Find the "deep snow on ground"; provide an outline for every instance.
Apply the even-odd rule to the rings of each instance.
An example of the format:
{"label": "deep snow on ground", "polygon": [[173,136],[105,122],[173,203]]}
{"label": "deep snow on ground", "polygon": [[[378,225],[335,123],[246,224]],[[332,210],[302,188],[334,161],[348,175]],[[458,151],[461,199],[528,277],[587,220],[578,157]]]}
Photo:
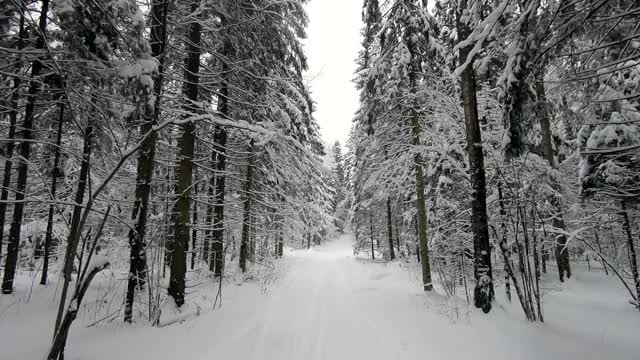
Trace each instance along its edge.
{"label": "deep snow on ground", "polygon": [[[637,359],[640,352],[640,314],[629,305],[622,286],[598,271],[580,273],[565,285],[549,285],[545,292],[545,324],[525,322],[515,299],[513,304],[506,304],[502,299],[503,288],[497,288],[498,300],[489,317],[467,306],[465,301],[454,302],[434,294],[425,295],[420,289],[419,272],[416,264],[403,262],[374,262],[353,256],[352,237],[345,235],[323,246],[309,250],[290,250],[280,262],[277,278],[268,284],[258,281],[230,283],[224,287],[223,307],[219,310],[203,309],[200,316],[188,316],[186,321],[161,328],[120,325],[120,319],[85,327],[95,321],[88,316],[78,322],[71,331],[66,356],[68,360],[139,359],[244,359],[312,360],[367,359],[546,359],[587,359],[600,360]],[[29,303],[23,303],[27,295],[0,296],[0,352],[2,359],[43,359],[51,338],[51,323],[55,313],[52,285],[46,292],[35,285]],[[86,301],[97,301],[101,292],[97,290]]]}

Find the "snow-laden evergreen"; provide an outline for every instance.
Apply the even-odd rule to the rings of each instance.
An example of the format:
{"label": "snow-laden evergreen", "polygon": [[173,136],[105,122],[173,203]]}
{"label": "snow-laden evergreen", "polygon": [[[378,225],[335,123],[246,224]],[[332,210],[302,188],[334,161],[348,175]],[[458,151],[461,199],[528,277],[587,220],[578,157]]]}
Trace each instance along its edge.
{"label": "snow-laden evergreen", "polygon": [[[636,357],[640,283],[638,229],[640,189],[640,49],[637,2],[630,0],[363,0],[358,15],[337,0],[11,0],[0,3],[0,157],[3,166],[0,193],[0,357],[11,359],[173,359],[177,358],[320,359],[446,358],[451,359],[631,359]],[[342,80],[352,80],[355,113],[326,102],[318,91],[306,52],[317,39],[307,39],[307,28],[316,15],[307,9],[327,9],[326,36],[335,47],[325,53],[314,52],[314,65],[345,56],[342,45],[350,37],[360,41],[357,58],[344,60],[357,70]],[[334,134],[318,109],[333,106],[351,128],[349,134]],[[362,30],[335,36],[350,15]],[[343,83],[330,89],[341,96]]]}

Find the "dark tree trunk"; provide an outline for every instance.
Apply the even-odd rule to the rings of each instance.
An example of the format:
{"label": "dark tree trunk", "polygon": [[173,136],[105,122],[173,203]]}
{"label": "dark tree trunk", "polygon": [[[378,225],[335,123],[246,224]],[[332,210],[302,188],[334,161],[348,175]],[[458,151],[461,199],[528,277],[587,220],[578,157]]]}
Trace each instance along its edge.
{"label": "dark tree trunk", "polygon": [[[463,105],[464,109],[467,145],[469,160],[469,169],[472,189],[471,210],[471,228],[473,233],[474,247],[474,275],[476,282],[474,292],[474,305],[487,313],[491,310],[491,303],[494,297],[491,258],[491,249],[488,231],[488,220],[486,202],[486,183],[484,165],[484,158],[480,126],[477,108],[475,73],[473,66],[473,61],[461,72]],[[460,40],[467,39],[471,32],[466,22],[461,20],[461,12],[467,9],[467,0],[461,0],[457,15],[457,27]],[[471,51],[472,45],[468,45],[460,49],[459,56],[459,62],[461,66],[465,63]]]}
{"label": "dark tree trunk", "polygon": [[249,147],[249,159],[247,169],[245,188],[245,194],[243,214],[242,236],[241,241],[239,261],[239,266],[243,273],[245,273],[247,268],[246,264],[249,254],[250,231],[252,196],[251,194],[253,182],[253,163],[254,161],[253,144],[252,140]]}
{"label": "dark tree trunk", "polygon": [[[33,140],[33,128],[35,107],[37,99],[37,95],[40,89],[41,82],[38,78],[43,70],[43,58],[36,58],[32,65],[29,88],[27,96],[24,119],[22,126],[22,136],[23,140],[20,144],[19,153],[21,159],[18,166],[18,174],[17,178],[15,202],[12,221],[10,228],[2,289],[2,293],[9,294],[12,292],[18,257],[21,229],[24,214],[26,190],[28,178],[28,170],[31,151],[31,143]],[[45,45],[45,37],[49,5],[49,0],[43,0],[39,22],[39,29],[40,35],[37,40],[36,49],[44,49]]]}
{"label": "dark tree trunk", "polygon": [[610,275],[609,274],[605,258],[604,257],[602,247],[599,238],[598,230],[594,228],[594,234],[596,245],[598,249],[599,257],[601,259],[601,263],[603,267],[604,271],[606,275]]}
{"label": "dark tree trunk", "polygon": [[[193,225],[191,237],[191,259],[190,268],[192,271],[195,267],[195,265],[197,242],[197,236],[198,230],[197,232],[198,214],[198,203],[197,199],[198,195],[198,186],[196,182],[193,187],[194,194],[193,211],[193,219],[192,223]],[[197,170],[196,168],[194,177],[197,179]]]}
{"label": "dark tree trunk", "polygon": [[359,251],[359,250],[361,247],[360,242],[359,227],[359,223],[356,221],[354,225],[355,225],[355,229],[354,234],[355,238],[355,242],[353,255],[355,256]]}
{"label": "dark tree trunk", "polygon": [[421,145],[420,135],[422,131],[417,101],[418,74],[420,73],[420,67],[414,47],[412,37],[413,33],[409,33],[408,47],[411,58],[411,71],[409,75],[410,86],[410,90],[413,97],[411,107],[409,110],[410,124],[412,135],[412,144],[415,149],[414,160],[417,200],[416,199],[417,219],[416,228],[419,246],[418,251],[421,264],[423,284],[424,291],[431,291],[433,288],[430,266],[427,230],[428,225],[424,176],[423,161],[422,157],[418,149]]}
{"label": "dark tree trunk", "polygon": [[[212,155],[216,172],[214,176],[215,205],[213,207],[214,216],[211,242],[212,252],[210,262],[210,268],[214,273],[215,276],[221,276],[223,267],[224,257],[224,210],[226,175],[226,153],[227,131],[223,126],[217,125],[214,134],[214,151]],[[230,41],[226,41],[224,46],[223,79],[222,85],[220,91],[218,107],[219,112],[224,119],[229,119],[229,88],[228,84],[229,70],[227,59],[231,52],[231,45]]]}
{"label": "dark tree trunk", "polygon": [[25,21],[26,1],[24,0],[21,3],[17,49],[19,53],[14,69],[15,73],[13,80],[13,91],[10,103],[11,108],[9,116],[9,128],[6,148],[2,187],[0,197],[0,260],[2,253],[2,244],[4,237],[4,226],[6,218],[7,203],[9,186],[10,186],[13,167],[13,157],[15,146],[16,128],[21,82],[20,73],[23,65],[21,51],[24,47],[25,29]]}
{"label": "dark tree trunk", "polygon": [[274,247],[274,251],[273,253],[275,258],[279,258],[279,244],[280,230],[280,226],[277,222],[275,225],[276,234],[275,236]]}
{"label": "dark tree trunk", "polygon": [[[215,176],[215,203],[213,211],[214,215],[214,222],[212,232],[212,242],[211,240],[212,253],[210,263],[210,268],[216,277],[222,275],[224,260],[224,208],[226,185],[226,157],[227,131],[224,126],[217,125],[215,129],[214,138],[214,153],[212,156],[214,160]],[[223,49],[222,81],[218,99],[218,110],[221,116],[226,120],[230,119],[229,92],[229,88],[230,68],[229,64],[233,51],[232,44],[226,33]],[[221,23],[224,25],[228,22],[224,16]]]}
{"label": "dark tree trunk", "polygon": [[371,247],[371,252],[372,260],[375,260],[375,256],[374,245],[375,241],[374,240],[374,230],[373,225],[372,216],[370,213],[370,229]]}
{"label": "dark tree trunk", "polygon": [[276,230],[277,228],[276,237],[275,252],[275,256],[279,258],[283,256],[284,236],[284,217],[281,212],[284,206],[284,196],[280,195],[279,197],[280,199],[281,207],[276,218],[277,223],[276,224]]}
{"label": "dark tree trunk", "polygon": [[73,270],[81,231],[80,226],[85,193],[88,183],[91,149],[91,145],[93,134],[93,128],[89,126],[85,131],[84,136],[84,144],[82,162],[74,202],[74,206],[67,241],[67,246],[64,259],[63,275],[64,279],[55,326],[55,332],[59,328],[63,313],[69,286]]}
{"label": "dark tree trunk", "polygon": [[285,225],[281,222],[278,226],[278,230],[276,248],[276,253],[277,257],[282,257],[283,255],[284,237],[284,233],[283,229]]}
{"label": "dark tree trunk", "polygon": [[[192,120],[181,126],[181,135],[178,143],[179,155],[176,176],[176,192],[177,200],[174,206],[175,220],[170,269],[170,278],[168,292],[174,299],[177,306],[181,307],[184,303],[186,270],[187,266],[187,252],[190,235],[189,227],[191,202],[191,191],[193,176],[193,163],[195,143],[195,124]],[[187,117],[195,115],[198,111],[200,57],[201,25],[196,18],[189,26],[188,40],[186,41],[187,53],[185,62],[183,96],[185,100],[184,109]],[[194,0],[191,4],[191,12],[195,13],[198,9],[200,1]]]}
{"label": "dark tree trunk", "polygon": [[544,68],[543,68],[535,72],[536,92],[538,107],[538,114],[540,121],[542,140],[544,158],[545,158],[552,168],[555,168],[555,162],[553,149],[549,114],[548,107],[549,106],[546,99],[546,94],[544,86]]}
{"label": "dark tree trunk", "polygon": [[256,218],[254,214],[253,213],[254,209],[253,208],[254,204],[252,202],[252,210],[250,211],[249,218],[250,219],[249,224],[249,254],[248,259],[255,262],[256,248]]}
{"label": "dark tree trunk", "polygon": [[511,261],[509,257],[510,251],[505,251],[507,246],[506,242],[507,234],[506,213],[504,199],[503,200],[502,181],[498,179],[498,195],[499,205],[500,223],[502,234],[502,239],[504,240],[497,239],[502,250],[503,255],[505,278],[505,290],[506,296],[508,301],[511,302],[512,299],[511,294],[511,290],[510,277],[514,274],[510,273],[510,261]]}
{"label": "dark tree trunk", "polygon": [[[536,86],[536,93],[540,107],[539,115],[540,121],[543,149],[544,157],[547,161],[552,169],[556,168],[553,149],[550,124],[550,118],[544,85],[544,66],[539,70],[535,73]],[[570,278],[571,272],[568,249],[566,248],[567,240],[566,235],[561,234],[556,237],[556,243],[555,252],[560,281],[564,281],[565,277]],[[554,227],[561,230],[566,231],[561,207],[558,200],[555,196],[551,199],[551,203],[553,210],[553,218],[552,222]],[[559,191],[560,188],[553,176],[550,180],[552,186],[555,191]]]}
{"label": "dark tree trunk", "polygon": [[[387,218],[388,238],[389,247],[390,255],[389,253],[390,260],[395,260],[395,255],[393,237],[393,229],[391,213],[391,200],[389,196],[387,196],[386,203]],[[385,160],[388,160],[387,148],[385,144],[384,150]]]}
{"label": "dark tree trunk", "polygon": [[[431,291],[433,287],[430,269],[430,265],[427,232],[427,215],[424,176],[422,162],[422,156],[417,152],[414,156],[414,161],[417,198],[416,202],[417,212],[417,229],[419,244],[418,252],[422,271],[423,287],[424,291]],[[413,145],[417,147],[420,145],[420,137],[421,129],[419,123],[418,114],[415,108],[412,112],[412,123]]]}
{"label": "dark tree trunk", "polygon": [[[565,277],[570,279],[571,275],[571,271],[568,248],[567,247],[567,238],[565,234],[560,234],[555,237],[555,253],[559,274],[560,281],[564,281]],[[552,223],[553,223],[554,228],[561,229],[565,229],[564,221],[561,212],[555,212]],[[559,209],[559,205],[557,199],[552,199],[552,205],[555,209]]]}
{"label": "dark tree trunk", "polygon": [[391,201],[389,197],[387,197],[386,205],[387,207],[387,218],[388,234],[388,238],[390,253],[390,260],[394,260],[395,258],[394,244],[392,227],[393,227],[392,223],[391,212]]}
{"label": "dark tree trunk", "polygon": [[532,226],[532,237],[533,241],[532,245],[534,265],[535,270],[536,282],[536,287],[538,287],[541,274],[540,269],[540,255],[537,243],[536,226],[535,210],[533,209],[531,210]]}
{"label": "dark tree trunk", "polygon": [[[419,263],[421,262],[421,258],[419,241],[417,241],[415,247],[417,262]],[[416,234],[416,237],[418,237],[419,230],[417,218],[414,214],[413,221],[413,222]]]}
{"label": "dark tree trunk", "polygon": [[547,272],[547,262],[548,256],[545,242],[543,241],[541,244],[541,257],[542,269],[542,273],[546,274]]}
{"label": "dark tree trunk", "polygon": [[130,265],[127,284],[124,321],[131,323],[136,288],[141,290],[146,281],[147,275],[146,243],[145,239],[150,195],[155,165],[156,146],[158,135],[154,127],[158,122],[160,115],[160,108],[159,104],[162,91],[166,30],[167,0],[154,0],[151,5],[150,18],[150,35],[151,55],[159,61],[158,73],[154,80],[154,94],[156,99],[153,107],[145,104],[143,123],[140,129],[140,134],[143,138],[142,143],[138,156],[135,197],[132,214],[132,219],[135,223],[128,235],[130,247]]}
{"label": "dark tree trunk", "polygon": [[[209,266],[209,271],[214,271],[212,246],[211,247],[213,241],[212,234],[215,224],[213,219],[214,217],[214,208],[213,201],[215,201],[216,175],[212,173],[209,177],[207,188],[207,198],[208,200],[205,215],[205,223],[207,227],[205,231],[202,252],[202,258]],[[212,156],[212,162],[215,166],[216,160],[216,156],[215,152]]]}
{"label": "dark tree trunk", "polygon": [[635,286],[636,290],[636,305],[640,311],[640,278],[638,269],[637,256],[631,230],[631,228],[627,206],[626,202],[622,200],[621,205],[621,211],[620,215],[622,216],[624,229],[627,239],[627,244],[629,253],[630,261],[630,265]]}
{"label": "dark tree trunk", "polygon": [[[172,193],[172,189],[175,190],[171,181],[171,180],[175,175],[170,167],[167,165],[164,180],[163,192],[166,197],[164,202],[163,235],[164,243],[163,241],[162,272],[162,278],[166,278],[166,272],[167,266],[170,266],[172,249],[173,235],[173,226],[175,222],[175,214],[171,211],[171,204],[175,194]],[[169,145],[173,145],[170,137],[169,139]]]}
{"label": "dark tree trunk", "polygon": [[55,204],[57,188],[57,180],[60,176],[62,172],[60,168],[61,147],[64,117],[64,112],[65,104],[62,99],[59,108],[58,126],[56,136],[56,140],[54,152],[54,161],[52,171],[51,186],[50,190],[52,199],[52,203],[49,207],[48,212],[48,217],[44,245],[44,254],[41,279],[39,283],[46,286],[48,274],[49,260],[53,236],[54,215],[55,211]]}
{"label": "dark tree trunk", "polygon": [[396,238],[396,244],[398,255],[400,258],[402,255],[403,251],[401,251],[400,236],[401,229],[400,226],[399,220],[397,214],[396,214],[395,218]]}
{"label": "dark tree trunk", "polygon": [[[213,191],[215,191],[214,199],[215,203],[213,207],[213,217],[211,243],[211,247],[212,251],[210,261],[210,268],[214,273],[215,276],[221,276],[224,262],[224,208],[226,181],[226,153],[227,131],[221,126],[217,126],[214,135],[214,165],[216,170]],[[226,104],[227,99],[225,98],[220,100],[225,105],[219,104],[219,106],[227,115],[228,109]]]}

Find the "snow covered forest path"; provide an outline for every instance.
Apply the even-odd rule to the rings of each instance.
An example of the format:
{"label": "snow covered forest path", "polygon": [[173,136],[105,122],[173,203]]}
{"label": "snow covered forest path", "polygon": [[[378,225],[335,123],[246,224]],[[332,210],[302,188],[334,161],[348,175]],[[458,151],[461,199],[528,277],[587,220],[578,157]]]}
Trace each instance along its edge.
{"label": "snow covered forest path", "polygon": [[[496,309],[488,316],[468,306],[464,299],[456,302],[433,293],[428,295],[421,291],[417,264],[403,260],[394,262],[372,261],[364,254],[353,256],[351,235],[345,235],[323,245],[307,250],[288,250],[265,281],[228,282],[223,289],[223,307],[211,311],[211,294],[201,294],[212,289],[191,290],[190,301],[199,302],[202,309],[200,316],[186,314],[187,321],[158,328],[144,324],[125,326],[117,321],[86,327],[92,320],[86,319],[72,328],[66,356],[67,360],[148,359],[158,360],[263,359],[291,360],[392,359],[502,360],[567,359],[595,360],[608,359],[637,359],[637,313],[620,299],[622,289],[613,281],[604,281],[600,272],[587,273],[562,289],[547,290],[546,324],[533,324],[525,322],[516,303],[508,304],[501,300],[502,288],[497,289]],[[53,302],[43,299],[48,305],[42,308],[24,307],[0,314],[0,332],[4,359],[40,359],[49,344]]]}
{"label": "snow covered forest path", "polygon": [[[159,329],[110,329],[113,336],[94,335],[83,353],[71,359],[98,359],[104,353],[104,359],[187,359],[191,360],[228,359],[256,360],[261,359],[296,360],[385,359],[524,359],[633,359],[628,355],[637,350],[634,327],[637,321],[625,322],[620,318],[617,324],[621,333],[611,334],[611,317],[599,318],[597,312],[583,313],[568,310],[573,306],[546,309],[551,321],[542,326],[527,323],[515,307],[512,311],[501,306],[489,317],[470,309],[463,300],[456,306],[436,294],[425,296],[419,285],[419,273],[415,264],[374,262],[353,255],[351,235],[345,235],[325,245],[307,250],[294,250],[287,252],[277,276],[264,292],[252,282],[225,287],[223,309],[210,312],[187,322]],[[73,337],[69,352],[74,353],[86,345],[74,339],[91,335],[83,329]],[[564,316],[571,316],[568,330],[563,327]],[[102,332],[108,329],[86,329]],[[632,328],[624,330],[626,324]]]}
{"label": "snow covered forest path", "polygon": [[[252,316],[244,319],[243,323],[229,339],[238,343],[231,346],[230,352],[247,359],[390,359],[412,350],[406,340],[402,338],[401,324],[393,323],[392,310],[380,317],[380,314],[399,305],[407,316],[413,317],[416,309],[398,300],[398,291],[378,288],[382,280],[390,275],[381,267],[370,268],[354,258],[350,237],[344,236],[324,246],[308,251],[294,252],[287,273],[271,292],[271,294]],[[253,339],[253,346],[235,353],[244,341]]]}

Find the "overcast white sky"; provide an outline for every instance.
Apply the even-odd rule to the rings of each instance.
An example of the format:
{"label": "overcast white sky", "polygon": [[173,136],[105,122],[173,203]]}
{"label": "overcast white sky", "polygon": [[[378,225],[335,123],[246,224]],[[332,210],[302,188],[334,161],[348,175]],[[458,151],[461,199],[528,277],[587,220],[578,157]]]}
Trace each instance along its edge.
{"label": "overcast white sky", "polygon": [[362,0],[310,0],[307,9],[310,20],[309,26],[307,30],[308,38],[305,42],[305,47],[310,69],[307,75],[311,83],[312,97],[316,102],[317,109],[315,116],[320,126],[323,139],[329,144],[333,144],[338,139],[343,145],[347,140],[353,117],[358,106],[358,94],[352,81],[355,69],[355,62],[360,46],[361,12]]}

